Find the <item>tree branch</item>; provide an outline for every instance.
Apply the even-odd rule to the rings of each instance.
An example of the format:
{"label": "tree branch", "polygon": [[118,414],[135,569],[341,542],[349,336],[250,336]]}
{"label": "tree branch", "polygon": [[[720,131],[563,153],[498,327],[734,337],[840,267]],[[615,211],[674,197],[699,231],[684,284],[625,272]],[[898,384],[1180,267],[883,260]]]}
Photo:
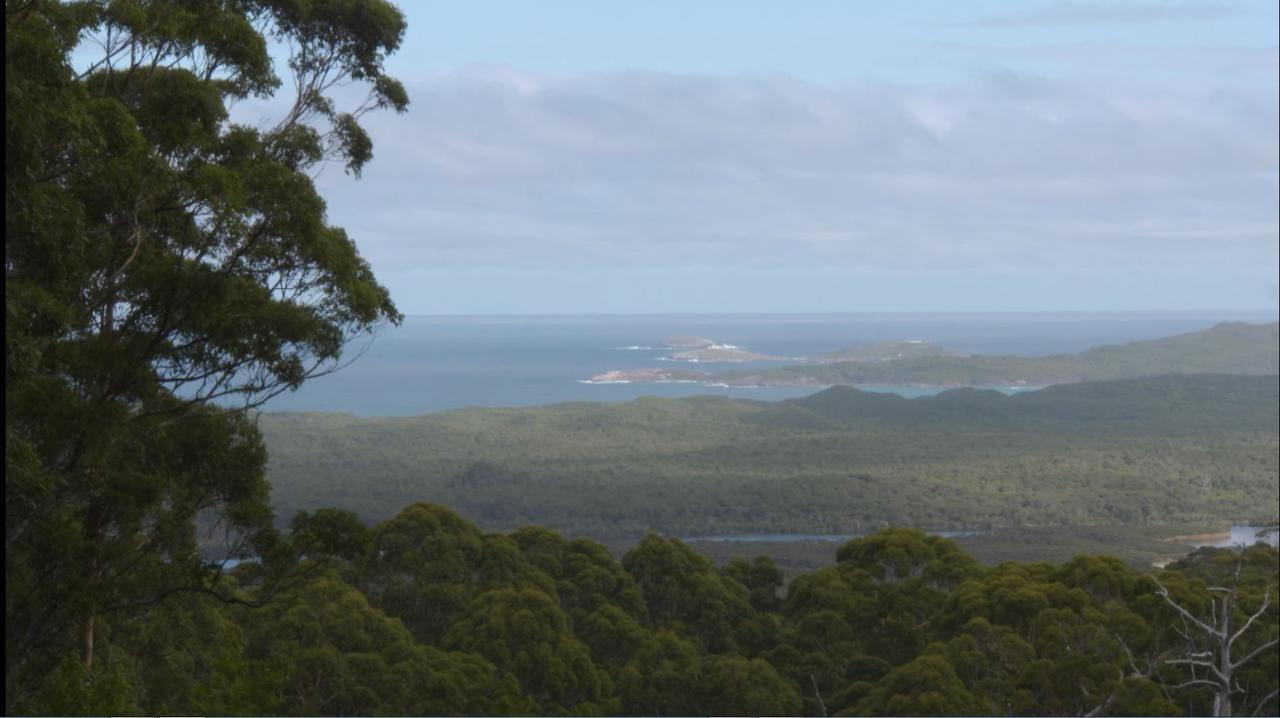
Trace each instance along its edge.
{"label": "tree branch", "polygon": [[1152,579],[1160,589],[1157,592],[1165,601],[1183,616],[1191,621],[1205,632],[1211,635],[1225,638],[1225,633],[1203,622],[1177,603],[1171,598],[1167,589],[1153,576]]}
{"label": "tree branch", "polygon": [[1233,670],[1242,666],[1268,649],[1275,646],[1280,643],[1280,639],[1273,639],[1256,648],[1239,661],[1230,663],[1231,670]]}
{"label": "tree branch", "polygon": [[1228,650],[1231,646],[1253,623],[1257,619],[1265,612],[1269,604],[1269,595],[1270,587],[1267,587],[1261,607],[1252,615],[1238,631],[1231,636],[1227,644]]}
{"label": "tree branch", "polygon": [[1255,716],[1261,716],[1264,708],[1273,700],[1280,696],[1280,689],[1271,691],[1267,696],[1265,696],[1255,709],[1252,715]]}

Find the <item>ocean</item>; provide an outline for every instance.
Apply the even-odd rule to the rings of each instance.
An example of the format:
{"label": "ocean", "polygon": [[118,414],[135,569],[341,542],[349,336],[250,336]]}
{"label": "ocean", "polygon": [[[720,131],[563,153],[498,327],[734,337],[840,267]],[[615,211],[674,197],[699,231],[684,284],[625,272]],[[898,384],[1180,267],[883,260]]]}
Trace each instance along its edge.
{"label": "ocean", "polygon": [[[682,384],[587,384],[582,381],[607,370],[679,366],[705,371],[778,366],[793,362],[701,363],[690,365],[659,361],[666,352],[657,346],[665,337],[691,334],[771,356],[812,357],[856,343],[923,340],[966,353],[1041,356],[1201,330],[1223,321],[1275,322],[1275,310],[1251,312],[737,315],[513,316],[411,316],[399,327],[386,327],[371,340],[352,343],[344,360],[351,362],[338,372],[311,380],[296,391],[276,397],[263,410],[343,412],[363,416],[404,416],[467,407],[512,407],[575,401],[625,401],[644,396],[685,396],[709,394],[764,400],[778,400],[814,393],[814,388],[735,388]],[[873,387],[914,397],[934,390],[904,387]]]}

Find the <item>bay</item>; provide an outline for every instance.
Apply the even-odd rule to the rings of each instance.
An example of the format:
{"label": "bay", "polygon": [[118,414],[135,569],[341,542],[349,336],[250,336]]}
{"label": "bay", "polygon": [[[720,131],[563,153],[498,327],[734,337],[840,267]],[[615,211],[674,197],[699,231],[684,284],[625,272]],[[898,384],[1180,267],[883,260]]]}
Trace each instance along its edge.
{"label": "bay", "polygon": [[[966,353],[1035,356],[1082,351],[1089,348],[1202,330],[1222,321],[1275,322],[1275,311],[1203,312],[740,315],[413,316],[367,340],[350,344],[342,370],[307,382],[298,391],[277,396],[264,410],[344,412],[362,416],[406,416],[457,408],[525,406],[574,401],[627,401],[643,396],[677,397],[712,394],[763,400],[778,400],[812,394],[815,387],[731,388],[689,384],[588,384],[580,382],[606,370],[669,366],[657,345],[669,335],[697,335],[765,354],[784,357],[812,357],[863,342],[924,340]],[[693,367],[705,371],[780,366],[792,361],[732,363],[700,362]],[[913,397],[936,393],[938,389],[887,386],[867,388]]]}

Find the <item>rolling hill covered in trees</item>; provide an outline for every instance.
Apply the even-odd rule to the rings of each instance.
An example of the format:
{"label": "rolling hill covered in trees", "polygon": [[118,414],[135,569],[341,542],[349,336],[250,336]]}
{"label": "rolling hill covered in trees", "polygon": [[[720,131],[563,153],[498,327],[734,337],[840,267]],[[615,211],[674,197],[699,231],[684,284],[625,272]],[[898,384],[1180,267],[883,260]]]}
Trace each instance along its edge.
{"label": "rolling hill covered in trees", "polygon": [[774,403],[703,397],[680,399],[645,398],[622,404],[575,403],[531,408],[458,410],[409,418],[367,419],[331,414],[263,414],[259,421],[269,452],[268,474],[278,515],[327,506],[347,507],[368,521],[386,519],[407,503],[428,499],[453,506],[487,530],[510,530],[530,522],[604,541],[634,541],[650,530],[678,536],[744,533],[862,533],[897,524],[939,529],[982,529],[999,526],[1135,525],[1270,518],[1278,499],[1278,385],[1276,376],[1167,376],[1065,385],[1009,396],[993,391],[962,389],[916,400],[837,387],[804,398]]}

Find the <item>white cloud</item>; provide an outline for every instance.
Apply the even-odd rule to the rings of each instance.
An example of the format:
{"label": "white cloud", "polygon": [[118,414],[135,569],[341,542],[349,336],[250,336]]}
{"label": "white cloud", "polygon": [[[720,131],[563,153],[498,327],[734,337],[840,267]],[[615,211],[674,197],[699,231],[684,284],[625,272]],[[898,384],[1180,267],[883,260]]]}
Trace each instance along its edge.
{"label": "white cloud", "polygon": [[549,77],[487,68],[439,74],[409,86],[414,105],[406,116],[371,116],[376,157],[354,185],[335,171],[323,179],[333,219],[350,230],[378,272],[480,268],[760,268],[922,271],[961,267],[1030,270],[1045,265],[1085,267],[1145,262],[1204,269],[1257,266],[1274,258],[1277,235],[1276,167],[1280,160],[1275,84],[1254,88],[1121,82],[1100,86],[1005,72],[933,87],[868,83],[820,84],[779,76],[701,76],[638,72]]}

